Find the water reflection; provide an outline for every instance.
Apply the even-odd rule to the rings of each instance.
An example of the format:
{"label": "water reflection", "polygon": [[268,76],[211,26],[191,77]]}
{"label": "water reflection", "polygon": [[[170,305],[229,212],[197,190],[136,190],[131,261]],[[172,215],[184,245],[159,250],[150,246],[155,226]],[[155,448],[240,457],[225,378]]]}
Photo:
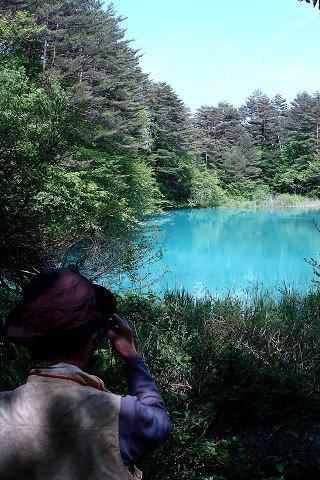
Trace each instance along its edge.
{"label": "water reflection", "polygon": [[269,210],[265,209],[245,210],[234,209],[218,210],[186,210],[170,212],[151,221],[151,225],[157,224],[162,239],[169,231],[163,258],[155,264],[148,267],[148,271],[155,276],[169,268],[170,272],[164,275],[152,288],[157,291],[167,288],[184,288],[194,294],[207,290],[211,292],[225,294],[230,290],[246,289],[259,284],[268,290],[276,285],[285,283],[302,292],[306,291],[313,275],[311,266],[305,262],[304,258],[318,258],[320,250],[320,235],[315,226],[315,222],[320,225],[320,210],[290,208]]}

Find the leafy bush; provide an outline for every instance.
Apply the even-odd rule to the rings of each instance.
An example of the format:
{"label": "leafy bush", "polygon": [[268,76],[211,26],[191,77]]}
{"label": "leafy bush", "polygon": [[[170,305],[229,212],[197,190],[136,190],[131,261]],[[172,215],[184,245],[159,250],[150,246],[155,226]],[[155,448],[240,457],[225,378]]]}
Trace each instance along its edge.
{"label": "leafy bush", "polygon": [[[128,294],[119,300],[119,313],[129,320],[133,328],[138,348],[156,379],[160,390],[164,397],[174,425],[174,433],[166,444],[140,465],[146,479],[181,480],[187,479],[236,480],[240,479],[279,480],[318,479],[320,475],[319,431],[320,367],[320,290],[311,291],[303,297],[286,289],[277,300],[265,294],[254,293],[242,298],[231,295],[222,298],[206,297],[199,300],[184,292],[168,292],[161,298],[152,293],[142,296]],[[88,370],[103,378],[109,389],[125,394],[127,390],[121,367],[121,362],[114,357],[108,345],[103,345],[95,354]],[[29,359],[26,351],[2,346],[1,388],[13,388],[23,381]],[[12,299],[2,297],[2,304],[12,303]]]}
{"label": "leafy bush", "polygon": [[224,200],[225,195],[222,189],[219,185],[219,181],[216,174],[210,171],[206,167],[200,168],[196,168],[194,167],[192,171],[191,194],[189,201],[189,207],[216,207],[222,204]]}
{"label": "leafy bush", "polygon": [[242,299],[230,295],[223,299],[212,298],[196,299],[184,292],[167,292],[162,300],[151,294],[145,297],[129,295],[121,299],[120,312],[130,320],[136,333],[139,349],[156,378],[167,403],[175,429],[170,441],[142,465],[146,479],[178,479],[281,479],[318,478],[320,462],[316,439],[310,440],[310,431],[318,432],[316,418],[319,410],[320,292],[311,292],[304,297],[286,290],[278,301],[266,295],[255,294]]}

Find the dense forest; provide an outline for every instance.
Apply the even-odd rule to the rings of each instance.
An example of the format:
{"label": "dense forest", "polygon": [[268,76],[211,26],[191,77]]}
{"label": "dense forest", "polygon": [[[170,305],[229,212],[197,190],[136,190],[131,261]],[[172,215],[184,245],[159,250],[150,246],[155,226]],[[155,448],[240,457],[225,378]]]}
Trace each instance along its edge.
{"label": "dense forest", "polygon": [[[226,102],[201,106],[193,115],[168,84],[152,82],[139,66],[139,54],[126,39],[121,19],[112,6],[102,8],[102,2],[94,0],[1,0],[0,7],[0,305],[1,324],[17,298],[23,285],[37,269],[49,266],[73,265],[93,279],[101,275],[106,284],[122,271],[132,272],[150,256],[149,240],[140,235],[143,216],[174,208],[261,205],[283,199],[320,197],[320,93],[299,92],[290,105],[279,94],[272,98],[257,90],[238,108]],[[118,296],[119,313],[129,319],[135,333],[138,347],[156,377],[174,424],[174,432],[168,443],[141,465],[146,480],[318,480],[320,476],[320,326],[319,263],[310,259],[316,274],[315,288],[303,296],[285,287],[278,300],[256,292],[244,299],[229,294],[223,299],[208,297],[196,299],[183,292],[167,292],[160,299],[154,294]],[[0,337],[0,390],[10,390],[24,382],[30,359],[27,351],[9,344]],[[128,393],[123,377],[108,345],[101,345],[88,369],[105,380],[111,391]]]}
{"label": "dense forest", "polygon": [[299,92],[290,106],[279,94],[271,98],[256,89],[240,109],[226,102],[201,106],[193,116],[169,84],[151,82],[139,67],[139,52],[134,50],[126,39],[121,19],[111,5],[102,10],[102,3],[94,0],[43,1],[3,0],[0,7],[0,120],[1,226],[1,243],[0,278],[3,286],[22,284],[24,277],[22,271],[50,264],[76,263],[90,273],[99,272],[99,265],[103,265],[105,272],[134,269],[149,249],[136,236],[142,215],[170,208],[195,207],[213,207],[241,201],[261,202],[282,194],[296,194],[315,197],[320,195],[320,152],[319,145],[320,93]]}

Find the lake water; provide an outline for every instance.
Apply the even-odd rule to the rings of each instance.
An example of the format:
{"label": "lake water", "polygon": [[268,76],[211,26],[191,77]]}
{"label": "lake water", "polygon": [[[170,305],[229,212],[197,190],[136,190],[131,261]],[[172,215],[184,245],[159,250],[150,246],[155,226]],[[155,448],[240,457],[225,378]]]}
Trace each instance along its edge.
{"label": "lake water", "polygon": [[[320,227],[320,210],[310,209],[287,208],[274,210],[262,209],[247,210],[231,209],[206,209],[171,211],[152,220],[147,224],[150,230],[156,228],[158,232],[158,246],[165,240],[163,258],[141,270],[142,280],[141,285],[152,284],[151,288],[155,291],[160,292],[168,288],[184,289],[193,294],[201,295],[208,291],[214,294],[225,295],[231,290],[236,293],[258,287],[269,290],[279,290],[286,286],[304,293],[310,285],[313,277],[312,267],[303,259],[310,258],[319,259],[320,245],[320,233],[316,230],[315,221]],[[145,275],[149,276],[146,282]]]}

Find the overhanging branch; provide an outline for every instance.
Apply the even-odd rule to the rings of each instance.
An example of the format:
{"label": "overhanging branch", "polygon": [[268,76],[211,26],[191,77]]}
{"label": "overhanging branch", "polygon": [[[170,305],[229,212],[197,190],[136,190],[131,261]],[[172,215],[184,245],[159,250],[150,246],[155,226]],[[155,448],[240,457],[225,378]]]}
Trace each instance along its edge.
{"label": "overhanging branch", "polygon": [[299,2],[304,1],[308,3],[312,3],[313,5],[313,7],[319,6],[318,7],[320,10],[320,0],[298,0],[301,1]]}

